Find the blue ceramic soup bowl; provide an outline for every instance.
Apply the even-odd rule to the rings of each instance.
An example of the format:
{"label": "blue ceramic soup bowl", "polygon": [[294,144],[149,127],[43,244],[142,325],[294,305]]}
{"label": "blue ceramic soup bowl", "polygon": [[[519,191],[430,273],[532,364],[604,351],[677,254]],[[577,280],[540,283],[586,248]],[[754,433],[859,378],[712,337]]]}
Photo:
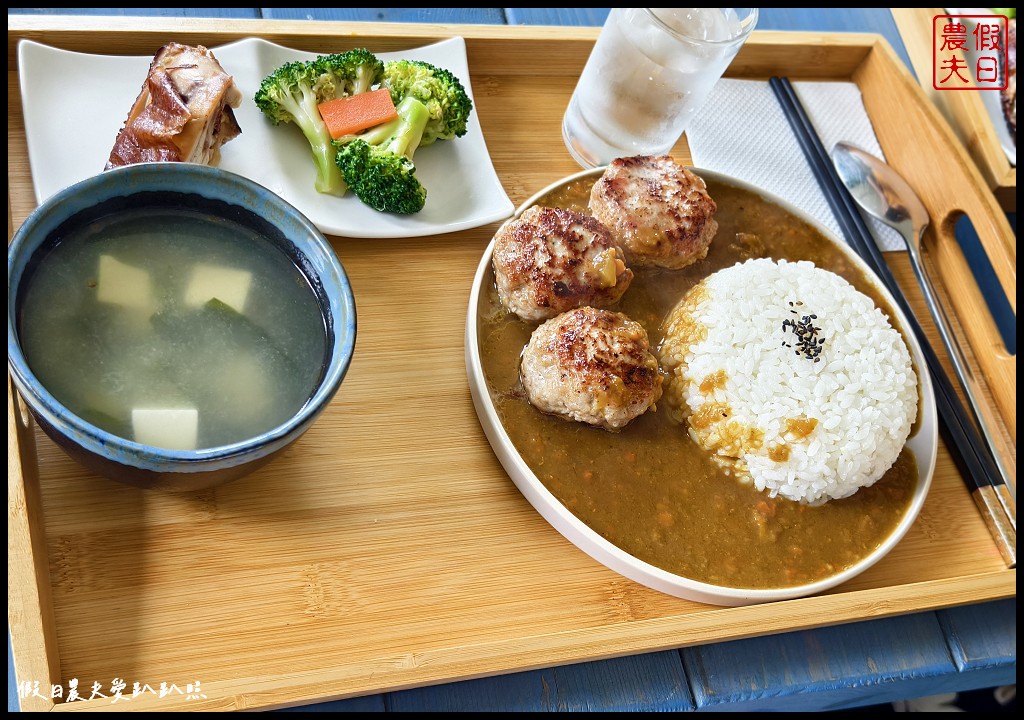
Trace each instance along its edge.
{"label": "blue ceramic soup bowl", "polygon": [[[271,460],[306,431],[335,395],[351,363],[356,337],[356,310],[348,277],[329,243],[309,220],[275,193],[241,176],[212,167],[182,163],[145,163],[111,170],[85,180],[50,197],[29,216],[15,234],[8,251],[8,361],[13,382],[42,429],[71,456],[89,469],[118,481],[146,488],[185,491],[212,487],[243,476]],[[95,219],[140,208],[186,208],[217,219],[227,219],[265,237],[284,252],[305,277],[316,296],[326,334],[325,353],[318,383],[302,407],[283,423],[254,437],[222,446],[188,450],[172,450],[146,445],[112,434],[79,417],[58,400],[35,375],[26,360],[20,340],[21,304],[32,273],[43,255],[69,232]]]}

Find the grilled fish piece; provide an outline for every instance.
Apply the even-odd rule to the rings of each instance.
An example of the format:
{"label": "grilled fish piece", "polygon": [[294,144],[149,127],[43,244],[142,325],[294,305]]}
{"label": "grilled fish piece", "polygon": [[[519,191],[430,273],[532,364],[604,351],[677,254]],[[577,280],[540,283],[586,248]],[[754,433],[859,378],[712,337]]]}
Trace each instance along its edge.
{"label": "grilled fish piece", "polygon": [[210,164],[218,161],[220,146],[242,133],[231,109],[240,106],[242,96],[231,76],[226,73],[211,51],[204,47],[169,43],[156,53],[141,91],[116,139],[105,169],[142,162],[159,161],[176,161]]}

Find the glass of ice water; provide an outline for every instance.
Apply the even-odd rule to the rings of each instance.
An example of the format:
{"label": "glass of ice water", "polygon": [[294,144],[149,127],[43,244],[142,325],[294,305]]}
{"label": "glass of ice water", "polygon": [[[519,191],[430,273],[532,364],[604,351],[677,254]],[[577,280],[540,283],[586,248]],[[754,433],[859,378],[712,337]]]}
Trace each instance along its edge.
{"label": "glass of ice water", "polygon": [[612,8],[575,89],[563,120],[563,136],[570,154],[585,168],[605,165],[615,158],[637,155],[660,155],[668,153],[684,132],[689,121],[755,27],[758,8]]}

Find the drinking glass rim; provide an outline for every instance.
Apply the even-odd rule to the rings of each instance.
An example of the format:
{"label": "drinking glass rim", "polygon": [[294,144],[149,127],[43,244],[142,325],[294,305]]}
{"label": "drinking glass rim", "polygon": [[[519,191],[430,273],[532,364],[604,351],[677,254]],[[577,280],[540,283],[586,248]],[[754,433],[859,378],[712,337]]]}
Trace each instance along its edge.
{"label": "drinking glass rim", "polygon": [[725,45],[744,40],[754,29],[759,13],[759,8],[751,8],[751,13],[745,20],[741,21],[741,32],[735,36],[722,40],[710,40],[689,35],[672,27],[659,18],[650,8],[641,8],[645,13],[660,27],[677,39],[703,43],[710,45]]}

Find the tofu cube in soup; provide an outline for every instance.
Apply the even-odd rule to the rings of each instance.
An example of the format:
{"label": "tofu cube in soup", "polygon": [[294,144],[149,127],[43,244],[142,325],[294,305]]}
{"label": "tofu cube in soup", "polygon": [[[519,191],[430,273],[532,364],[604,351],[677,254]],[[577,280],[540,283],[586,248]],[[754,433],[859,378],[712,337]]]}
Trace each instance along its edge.
{"label": "tofu cube in soup", "polygon": [[172,450],[196,450],[198,437],[198,411],[194,408],[133,408],[132,416],[133,439],[139,443]]}
{"label": "tofu cube in soup", "polygon": [[154,310],[154,301],[150,274],[145,270],[126,264],[109,255],[101,255],[99,259],[99,267],[97,283],[97,298],[99,302],[118,305],[149,314]]}
{"label": "tofu cube in soup", "polygon": [[240,313],[244,313],[244,308],[252,281],[252,274],[247,271],[220,266],[200,264],[193,269],[186,292],[185,301],[187,305],[195,307],[203,306],[212,299],[216,298]]}

